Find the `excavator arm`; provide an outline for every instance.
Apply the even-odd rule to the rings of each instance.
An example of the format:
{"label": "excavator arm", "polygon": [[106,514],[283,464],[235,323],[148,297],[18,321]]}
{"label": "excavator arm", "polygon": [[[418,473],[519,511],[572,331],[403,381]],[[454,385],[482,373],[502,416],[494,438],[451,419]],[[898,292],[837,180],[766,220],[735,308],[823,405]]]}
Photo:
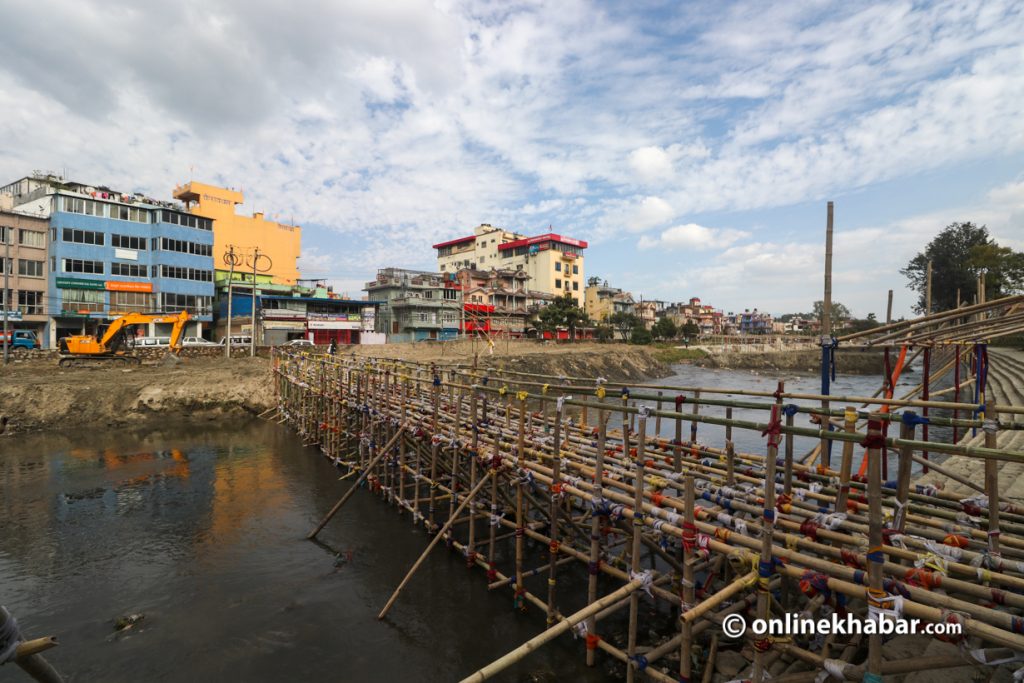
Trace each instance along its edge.
{"label": "excavator arm", "polygon": [[108,349],[111,343],[125,327],[138,324],[159,323],[173,323],[170,341],[170,347],[175,349],[180,348],[181,340],[186,324],[191,317],[187,311],[182,311],[176,314],[154,314],[128,313],[114,320],[108,327],[100,341],[101,348]]}

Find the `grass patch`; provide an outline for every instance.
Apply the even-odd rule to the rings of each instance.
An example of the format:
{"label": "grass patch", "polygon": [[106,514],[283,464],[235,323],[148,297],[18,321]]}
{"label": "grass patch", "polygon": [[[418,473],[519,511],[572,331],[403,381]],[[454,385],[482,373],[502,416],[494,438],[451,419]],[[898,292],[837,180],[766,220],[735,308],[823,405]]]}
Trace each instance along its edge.
{"label": "grass patch", "polygon": [[704,358],[708,356],[707,352],[701,349],[693,348],[677,348],[674,344],[666,343],[657,343],[652,345],[652,356],[663,363],[670,364],[685,362]]}

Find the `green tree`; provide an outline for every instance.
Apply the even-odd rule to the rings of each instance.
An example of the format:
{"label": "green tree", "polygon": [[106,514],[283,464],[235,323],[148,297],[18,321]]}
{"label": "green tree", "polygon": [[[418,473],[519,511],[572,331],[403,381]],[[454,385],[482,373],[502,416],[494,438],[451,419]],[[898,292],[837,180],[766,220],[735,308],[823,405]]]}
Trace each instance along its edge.
{"label": "green tree", "polygon": [[696,339],[700,334],[700,329],[698,325],[692,321],[689,321],[683,325],[679,333],[686,338],[692,340]]}
{"label": "green tree", "polygon": [[677,326],[671,318],[667,317],[662,317],[657,320],[652,327],[651,331],[652,335],[656,338],[668,340],[673,339],[677,336],[678,332]]}
{"label": "green tree", "polygon": [[643,325],[638,323],[630,330],[630,343],[642,345],[650,344],[652,341],[652,333],[648,330]]}
{"label": "green tree", "polygon": [[639,319],[633,314],[620,311],[609,316],[608,321],[620,334],[623,341],[627,340],[632,329],[637,326]]}
{"label": "green tree", "polygon": [[575,339],[575,332],[578,327],[586,325],[589,321],[589,317],[577,304],[573,297],[568,293],[555,299],[541,310],[538,314],[538,323],[542,330],[553,332],[562,327],[568,328],[570,340]]}
{"label": "green tree", "polygon": [[614,336],[614,330],[610,325],[602,324],[596,327],[595,335],[597,340],[603,342],[607,342],[612,340]]}
{"label": "green tree", "polygon": [[[851,319],[852,315],[849,309],[841,303],[833,301],[830,308],[830,316],[833,329],[837,323]],[[824,309],[824,302],[821,300],[813,302],[812,313],[807,316],[821,323],[823,321]]]}
{"label": "green tree", "polygon": [[991,239],[986,226],[977,226],[971,222],[956,222],[949,225],[940,233],[900,271],[909,281],[911,289],[919,292],[915,311],[925,313],[928,262],[932,262],[932,312],[955,309],[958,297],[965,302],[975,294],[978,275],[985,273],[985,298],[990,300],[1018,292],[1024,287],[1024,254],[999,245]]}

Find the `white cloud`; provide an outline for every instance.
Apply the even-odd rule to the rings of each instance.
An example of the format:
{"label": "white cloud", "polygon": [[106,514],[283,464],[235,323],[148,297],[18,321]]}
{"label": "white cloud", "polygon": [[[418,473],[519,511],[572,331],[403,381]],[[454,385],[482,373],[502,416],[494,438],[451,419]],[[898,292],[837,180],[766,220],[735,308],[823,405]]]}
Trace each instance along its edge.
{"label": "white cloud", "polygon": [[[335,230],[341,267],[366,269],[391,264],[430,266],[431,243],[484,221],[528,231],[548,226],[579,237],[605,239],[624,232],[645,233],[641,245],[671,248],[735,248],[745,236],[714,228],[670,226],[682,217],[811,201],[883,181],[1024,151],[1024,49],[1024,15],[1011,0],[868,3],[815,2],[682,5],[648,16],[639,5],[597,5],[587,0],[492,2],[485,0],[394,0],[384,3],[345,3],[311,0],[297,8],[268,0],[144,1],[114,11],[97,0],[54,0],[46,6],[7,13],[0,27],[0,163],[0,179],[14,179],[34,169],[67,170],[71,177],[166,197],[175,184],[190,177],[244,187],[250,206]],[[792,256],[787,240],[760,240],[769,253]]]}
{"label": "white cloud", "polygon": [[656,146],[647,146],[634,150],[629,157],[629,165],[644,182],[651,183],[662,181],[673,174],[672,161],[664,149]]}
{"label": "white cloud", "polygon": [[711,228],[692,223],[670,227],[656,237],[642,236],[638,242],[638,249],[651,249],[655,248],[701,250],[718,249],[725,249],[739,240],[750,236],[749,232],[739,230]]}

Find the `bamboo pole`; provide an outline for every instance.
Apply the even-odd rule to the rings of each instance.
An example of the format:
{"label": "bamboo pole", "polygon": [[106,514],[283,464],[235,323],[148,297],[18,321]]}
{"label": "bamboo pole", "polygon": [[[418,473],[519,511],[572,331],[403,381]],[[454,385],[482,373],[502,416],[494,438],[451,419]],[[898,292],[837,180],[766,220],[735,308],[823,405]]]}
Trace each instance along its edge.
{"label": "bamboo pole", "polygon": [[[449,530],[455,520],[454,518],[447,521],[440,531],[436,533],[430,543],[410,569],[378,615],[378,619],[383,619],[396,601],[401,592],[424,561],[430,552]],[[472,500],[475,494],[479,492],[488,481],[489,476],[496,476],[492,470],[484,475],[456,509],[454,517],[458,516]]]}
{"label": "bamboo pole", "polygon": [[371,474],[373,466],[377,464],[388,452],[404,431],[405,424],[399,426],[395,434],[387,443],[373,458],[359,477],[333,507],[318,525],[306,538],[310,540],[314,539],[325,526],[332,519],[359,487],[367,478]]}
{"label": "bamboo pole", "polygon": [[541,647],[586,619],[625,597],[630,596],[643,585],[641,581],[630,581],[626,585],[564,619],[505,655],[463,679],[461,683],[474,683],[484,681],[503,671]]}

